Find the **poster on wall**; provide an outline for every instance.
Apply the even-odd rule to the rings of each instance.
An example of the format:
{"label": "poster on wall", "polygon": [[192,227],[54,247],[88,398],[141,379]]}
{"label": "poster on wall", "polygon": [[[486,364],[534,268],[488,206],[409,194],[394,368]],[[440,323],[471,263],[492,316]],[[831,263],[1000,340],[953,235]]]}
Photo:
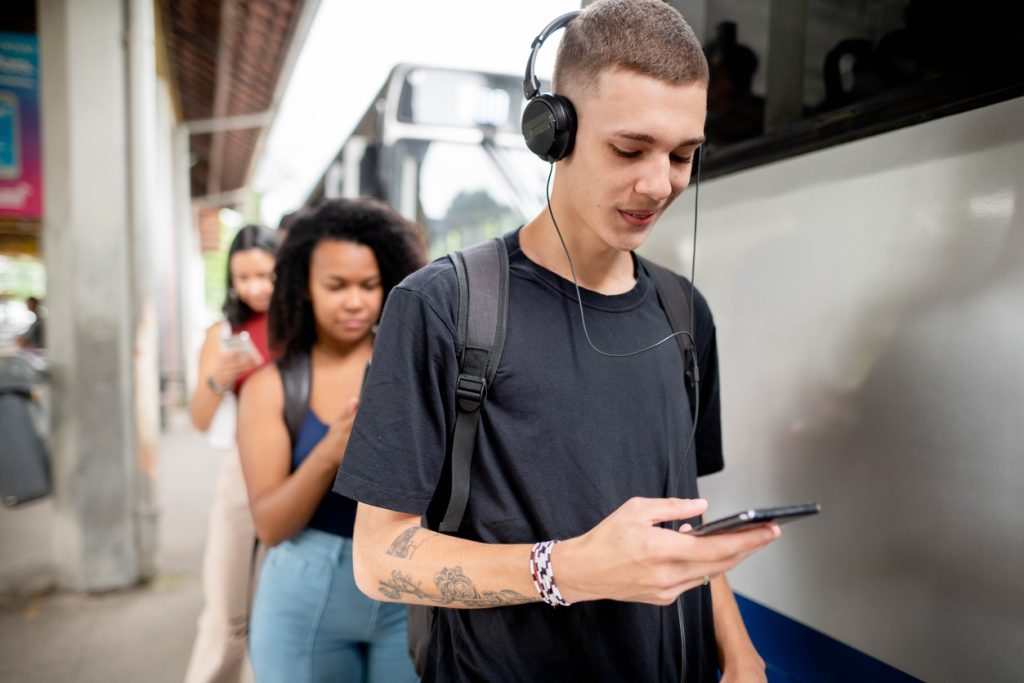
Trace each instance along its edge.
{"label": "poster on wall", "polygon": [[38,73],[38,41],[34,34],[0,32],[0,217],[27,219],[40,219],[42,215],[42,192]]}

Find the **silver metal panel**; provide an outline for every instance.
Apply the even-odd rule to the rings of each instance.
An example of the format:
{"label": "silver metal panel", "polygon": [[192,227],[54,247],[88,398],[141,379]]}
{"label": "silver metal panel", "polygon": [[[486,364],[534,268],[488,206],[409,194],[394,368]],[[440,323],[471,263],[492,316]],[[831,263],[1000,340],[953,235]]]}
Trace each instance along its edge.
{"label": "silver metal panel", "polygon": [[[737,569],[732,577],[736,590],[928,681],[1020,680],[1024,667],[1024,255],[1024,99],[1017,99],[720,178],[701,187],[701,217],[696,280],[716,314],[722,371],[726,471],[701,482],[715,517],[753,506],[819,500],[823,515],[785,527],[782,539]],[[688,273],[693,198],[689,190],[657,228],[645,251]]]}

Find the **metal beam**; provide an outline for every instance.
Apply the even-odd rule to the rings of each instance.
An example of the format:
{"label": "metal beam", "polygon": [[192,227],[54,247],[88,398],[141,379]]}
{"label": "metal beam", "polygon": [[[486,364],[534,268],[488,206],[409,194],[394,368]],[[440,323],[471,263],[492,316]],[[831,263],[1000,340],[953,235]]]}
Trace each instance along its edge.
{"label": "metal beam", "polygon": [[[216,77],[213,106],[213,119],[225,118],[230,95],[233,75],[231,58],[234,54],[237,0],[224,0],[221,9],[217,57]],[[206,189],[209,194],[217,195],[220,191],[223,166],[225,136],[223,132],[214,134],[211,144],[209,167],[209,175]]]}
{"label": "metal beam", "polygon": [[227,116],[193,120],[185,123],[189,135],[197,135],[215,133],[234,130],[241,130],[266,127],[272,121],[273,111],[269,111],[231,116]]}
{"label": "metal beam", "polygon": [[206,208],[218,208],[236,204],[246,201],[250,195],[250,191],[247,186],[233,190],[217,193],[213,193],[192,198],[193,207],[201,209]]}

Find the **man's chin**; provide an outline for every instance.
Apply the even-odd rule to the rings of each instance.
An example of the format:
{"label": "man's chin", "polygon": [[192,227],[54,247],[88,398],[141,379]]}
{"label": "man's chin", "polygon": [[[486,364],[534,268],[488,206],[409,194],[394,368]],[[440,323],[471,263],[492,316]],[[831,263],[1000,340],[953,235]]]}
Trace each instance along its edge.
{"label": "man's chin", "polygon": [[614,242],[609,245],[620,251],[627,252],[634,251],[642,246],[649,237],[654,224],[641,230],[634,230],[623,232],[620,231],[616,233]]}

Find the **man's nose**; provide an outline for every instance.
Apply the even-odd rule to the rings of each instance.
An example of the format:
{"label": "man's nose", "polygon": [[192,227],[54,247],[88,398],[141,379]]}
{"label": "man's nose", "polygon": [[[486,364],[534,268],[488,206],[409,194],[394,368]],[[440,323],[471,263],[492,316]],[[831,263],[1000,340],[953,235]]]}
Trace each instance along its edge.
{"label": "man's nose", "polygon": [[639,194],[649,197],[653,200],[659,202],[664,201],[672,195],[672,169],[670,161],[667,157],[654,157],[645,167],[643,173],[636,183],[635,191]]}

